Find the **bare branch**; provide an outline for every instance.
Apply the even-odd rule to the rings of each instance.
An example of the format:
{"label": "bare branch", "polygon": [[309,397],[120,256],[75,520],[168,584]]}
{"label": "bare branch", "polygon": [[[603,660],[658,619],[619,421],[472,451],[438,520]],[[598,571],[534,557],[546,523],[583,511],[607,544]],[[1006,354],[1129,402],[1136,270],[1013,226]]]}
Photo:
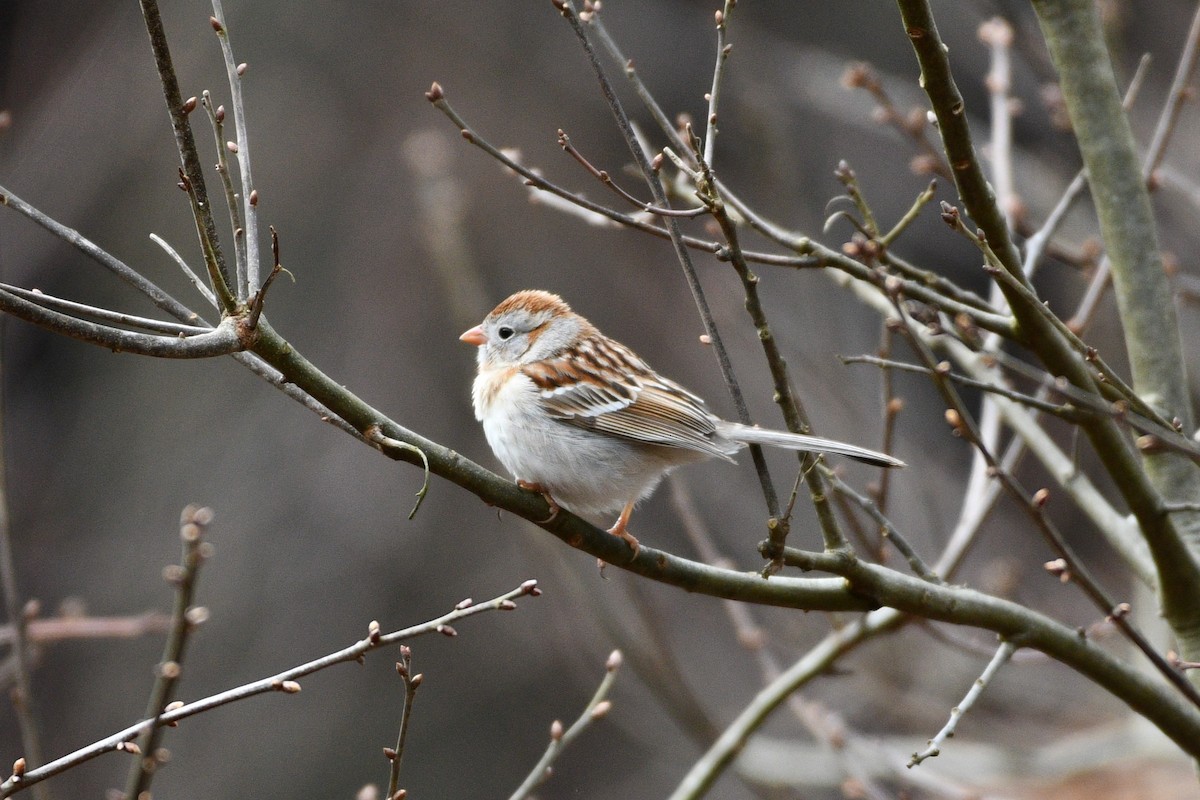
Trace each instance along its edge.
{"label": "bare branch", "polygon": [[294,694],[301,690],[297,679],[337,664],[357,661],[373,650],[426,634],[443,631],[450,623],[484,612],[515,609],[514,600],[520,597],[541,595],[535,580],[528,580],[520,586],[489,601],[464,608],[456,608],[448,613],[423,623],[382,635],[377,632],[343,649],[268,677],[195,701],[168,709],[155,718],[146,719],[94,743],[19,776],[11,776],[0,784],[0,799],[105,753],[124,749],[124,745],[156,725],[170,725],[211,709],[258,695],[275,692]]}
{"label": "bare branch", "polygon": [[950,717],[945,726],[930,740],[927,748],[914,754],[908,764],[910,768],[919,764],[928,758],[939,755],[946,740],[954,735],[958,722],[970,709],[982,694],[1001,667],[1010,660],[1015,650],[1014,644],[1005,640],[998,648],[993,657],[978,679],[974,682],[961,702],[951,710]]}
{"label": "bare branch", "polygon": [[[180,533],[182,545],[182,563],[164,570],[164,577],[177,586],[170,630],[164,646],[163,655],[156,669],[156,679],[149,698],[145,716],[157,720],[173,697],[176,684],[181,676],[184,654],[190,633],[207,618],[207,610],[192,605],[200,568],[206,559],[212,546],[203,541],[203,535],[213,516],[211,509],[189,505],[182,511]],[[137,798],[148,791],[156,769],[155,757],[164,727],[156,723],[141,733],[136,744],[142,755],[131,764],[126,783],[125,798]]]}
{"label": "bare branch", "polygon": [[604,717],[611,708],[611,702],[606,699],[622,662],[621,651],[615,650],[609,656],[606,663],[606,673],[593,695],[578,718],[565,731],[558,719],[551,724],[550,741],[544,753],[519,787],[514,791],[508,800],[523,800],[549,777],[551,766],[562,751],[591,723]]}

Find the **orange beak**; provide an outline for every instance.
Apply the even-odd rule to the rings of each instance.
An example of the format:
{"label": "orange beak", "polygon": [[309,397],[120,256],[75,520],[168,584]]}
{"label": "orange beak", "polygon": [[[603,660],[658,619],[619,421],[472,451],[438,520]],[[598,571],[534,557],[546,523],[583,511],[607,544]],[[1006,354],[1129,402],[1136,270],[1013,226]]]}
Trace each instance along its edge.
{"label": "orange beak", "polygon": [[465,332],[459,337],[461,341],[477,346],[486,345],[487,339],[480,325],[476,326]]}

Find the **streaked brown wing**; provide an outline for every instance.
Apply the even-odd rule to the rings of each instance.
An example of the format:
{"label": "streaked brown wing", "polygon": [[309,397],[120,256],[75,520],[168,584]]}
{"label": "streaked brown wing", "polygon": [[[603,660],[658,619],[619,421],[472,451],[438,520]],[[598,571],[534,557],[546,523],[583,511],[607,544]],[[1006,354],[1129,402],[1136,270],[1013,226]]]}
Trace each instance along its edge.
{"label": "streaked brown wing", "polygon": [[702,400],[679,385],[659,376],[643,361],[619,343],[605,340],[594,346],[580,346],[573,351],[574,357],[524,366],[522,370],[538,387],[543,405],[550,415],[572,425],[646,443],[689,449],[718,456],[728,456],[727,449],[714,444],[715,425]]}

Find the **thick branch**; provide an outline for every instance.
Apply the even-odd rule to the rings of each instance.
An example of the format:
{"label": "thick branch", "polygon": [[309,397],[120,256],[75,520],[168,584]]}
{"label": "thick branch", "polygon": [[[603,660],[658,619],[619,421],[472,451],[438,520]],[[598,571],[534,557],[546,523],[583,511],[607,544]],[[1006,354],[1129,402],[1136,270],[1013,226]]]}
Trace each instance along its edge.
{"label": "thick branch", "polygon": [[[969,214],[983,233],[985,242],[1012,280],[999,283],[1018,323],[1018,340],[1035,352],[1051,372],[1087,392],[1097,392],[1097,383],[1086,361],[1028,297],[1035,297],[1024,275],[1020,258],[973,147],[962,98],[951,73],[948,55],[938,32],[927,0],[898,0],[904,23],[921,68],[922,83],[938,120],[942,141],[954,173],[957,189]],[[1082,427],[1135,517],[1151,549],[1161,580],[1164,613],[1175,630],[1200,633],[1200,604],[1195,603],[1195,587],[1200,585],[1200,565],[1181,539],[1172,518],[1162,510],[1162,498],[1117,424],[1110,419],[1085,420]],[[1078,9],[1089,0],[1068,0]],[[1113,85],[1112,92],[1119,112],[1120,100]],[[1200,651],[1200,635],[1195,643]]]}
{"label": "thick branch", "polygon": [[[1122,108],[1097,11],[1091,0],[1035,0],[1034,5],[1059,76],[1064,97],[1087,172],[1106,250],[1112,265],[1113,281],[1136,393],[1167,418],[1177,418],[1187,432],[1192,430],[1193,422],[1176,317],[1158,245],[1154,216],[1128,120]],[[1164,612],[1189,660],[1200,655],[1200,602],[1197,598],[1195,577],[1200,557],[1200,513],[1174,515],[1173,528],[1191,545],[1183,553],[1172,547],[1173,557],[1186,559],[1192,568],[1186,575],[1176,570],[1164,574],[1161,589]],[[1200,470],[1177,455],[1166,453],[1146,457],[1145,468],[1155,489],[1168,501],[1194,501],[1200,499]]]}
{"label": "thick branch", "polygon": [[486,503],[536,523],[571,546],[633,573],[693,592],[768,605],[813,610],[868,610],[872,605],[848,592],[840,580],[783,578],[763,579],[755,574],[714,567],[643,546],[634,558],[625,542],[563,510],[548,521],[550,509],[540,494],[522,489],[457,453],[393,422],[318,369],[281,338],[265,320],[260,323],[259,338],[252,350],[286,377],[363,434],[372,429],[412,447],[387,449],[388,456],[421,466],[420,452],[427,458],[430,471],[470,491]]}
{"label": "thick branch", "polygon": [[1075,669],[1130,706],[1134,711],[1152,721],[1182,749],[1195,757],[1200,757],[1200,713],[1178,693],[1136,668],[1116,658],[1069,627],[1014,602],[990,596],[968,588],[939,585],[883,567],[840,554],[803,553],[789,549],[784,556],[789,564],[803,568],[824,570],[847,577],[854,589],[889,607],[925,618],[975,626],[992,630],[1016,646],[1036,649]]}

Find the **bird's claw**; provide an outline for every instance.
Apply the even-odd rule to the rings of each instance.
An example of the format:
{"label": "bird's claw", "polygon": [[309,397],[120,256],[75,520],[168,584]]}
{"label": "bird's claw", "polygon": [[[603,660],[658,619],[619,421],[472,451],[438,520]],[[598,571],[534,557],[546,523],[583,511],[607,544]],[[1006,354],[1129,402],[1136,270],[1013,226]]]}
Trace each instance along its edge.
{"label": "bird's claw", "polygon": [[550,515],[545,519],[537,522],[537,524],[548,524],[556,519],[559,513],[561,508],[551,495],[547,489],[540,484],[520,479],[517,482],[518,487],[527,491],[535,492],[541,495],[550,508]]}

